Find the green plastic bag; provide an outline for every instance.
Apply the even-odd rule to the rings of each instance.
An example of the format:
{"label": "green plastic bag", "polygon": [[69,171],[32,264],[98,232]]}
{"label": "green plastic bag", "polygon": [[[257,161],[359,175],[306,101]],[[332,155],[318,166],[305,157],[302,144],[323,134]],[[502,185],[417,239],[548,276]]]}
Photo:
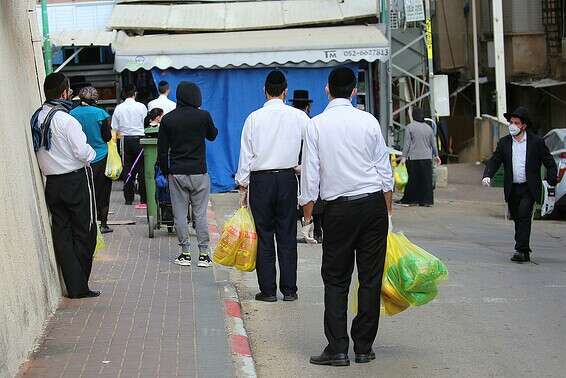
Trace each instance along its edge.
{"label": "green plastic bag", "polygon": [[[412,306],[420,306],[429,302],[437,296],[439,283],[448,278],[448,273],[444,264],[437,258],[411,242],[403,234],[390,232],[388,236],[388,241],[381,292],[381,303],[383,312],[388,315],[395,315]],[[352,312],[357,314],[357,291],[359,286],[356,282],[353,293]]]}
{"label": "green plastic bag", "polygon": [[403,163],[398,165],[394,168],[394,178],[395,182],[396,190],[400,192],[403,192],[405,187],[408,182],[408,174],[407,170],[406,165],[407,164]]}
{"label": "green plastic bag", "polygon": [[396,289],[397,293],[403,298],[412,306],[419,306],[427,303],[434,299],[437,295],[437,283],[448,278],[448,273],[444,264],[437,258],[418,246],[412,243],[402,233],[390,233],[388,237],[388,243],[386,259],[386,269],[384,272],[383,282],[386,282]]}
{"label": "green plastic bag", "polygon": [[93,253],[93,258],[96,257],[99,251],[105,248],[105,243],[104,239],[100,230],[100,228],[97,224],[97,240],[94,255]]}

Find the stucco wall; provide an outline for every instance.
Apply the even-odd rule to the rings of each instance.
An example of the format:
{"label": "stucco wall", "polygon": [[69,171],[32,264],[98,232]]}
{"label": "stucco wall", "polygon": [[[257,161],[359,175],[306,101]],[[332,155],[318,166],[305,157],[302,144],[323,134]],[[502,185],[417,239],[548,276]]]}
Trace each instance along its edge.
{"label": "stucco wall", "polygon": [[[36,65],[37,57],[40,69],[39,78],[43,77],[41,56],[34,54],[30,21],[36,27],[35,5],[33,0],[1,0],[0,5],[0,140],[2,144],[0,151],[0,377],[10,377],[16,374],[21,363],[25,361],[42,331],[45,320],[55,309],[61,294],[60,283],[53,253],[47,213],[43,196],[42,181],[30,146],[29,117],[41,102]],[[34,33],[35,41],[38,34]]]}

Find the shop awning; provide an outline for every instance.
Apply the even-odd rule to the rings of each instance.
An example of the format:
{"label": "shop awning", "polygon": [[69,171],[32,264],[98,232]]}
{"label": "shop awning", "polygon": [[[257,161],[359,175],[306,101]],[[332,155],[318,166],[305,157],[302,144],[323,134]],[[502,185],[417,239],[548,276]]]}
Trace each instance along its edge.
{"label": "shop awning", "polygon": [[275,64],[282,65],[289,63],[314,63],[349,62],[385,60],[389,59],[389,46],[388,41],[382,30],[376,25],[355,25],[317,28],[287,29],[216,33],[182,34],[167,35],[163,34],[129,37],[121,32],[114,45],[115,51],[115,69],[119,72],[126,70],[134,71],[141,68],[149,70],[155,67],[160,69],[175,68],[214,68],[266,66]]}
{"label": "shop awning", "polygon": [[51,41],[54,46],[61,47],[75,46],[76,47],[101,46],[110,46],[115,40],[117,33],[116,31],[92,30],[74,30],[72,31],[63,31],[52,33],[50,36]]}
{"label": "shop awning", "polygon": [[511,84],[519,86],[537,88],[545,88],[563,85],[565,85],[566,83],[565,81],[560,81],[550,78],[546,78],[538,80],[516,81],[511,83]]}

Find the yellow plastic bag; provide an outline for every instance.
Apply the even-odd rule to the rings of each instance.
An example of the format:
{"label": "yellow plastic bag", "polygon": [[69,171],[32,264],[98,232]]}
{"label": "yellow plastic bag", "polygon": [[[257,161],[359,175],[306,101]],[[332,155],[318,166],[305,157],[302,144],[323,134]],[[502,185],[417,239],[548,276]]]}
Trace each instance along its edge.
{"label": "yellow plastic bag", "polygon": [[118,153],[117,146],[115,140],[111,139],[108,143],[108,152],[106,166],[105,171],[105,175],[112,180],[117,180],[120,176],[123,168],[120,156]]}
{"label": "yellow plastic bag", "polygon": [[257,248],[258,240],[252,215],[246,207],[245,212],[242,216],[242,226],[240,232],[240,243],[236,253],[235,268],[241,271],[248,272],[255,270],[257,253]]}
{"label": "yellow plastic bag", "polygon": [[95,250],[93,256],[93,258],[96,257],[99,251],[105,248],[105,243],[104,239],[100,230],[100,228],[97,224],[97,238]]}
{"label": "yellow plastic bag", "polygon": [[[437,284],[448,277],[448,273],[444,264],[437,258],[411,242],[403,234],[390,232],[388,236],[387,250],[381,289],[382,309],[384,313],[391,316],[399,313],[412,306],[418,306],[428,303],[437,296]],[[357,314],[357,291],[358,285],[357,282],[353,293],[352,308],[353,312]]]}
{"label": "yellow plastic bag", "polygon": [[234,215],[224,226],[222,234],[213,254],[213,260],[215,263],[227,266],[233,266],[240,270],[249,272],[255,269],[257,250],[257,236],[251,212],[246,208],[241,207]]}
{"label": "yellow plastic bag", "polygon": [[405,163],[401,163],[398,165],[393,169],[394,173],[394,178],[396,191],[403,192],[407,183],[408,183],[408,172]]}

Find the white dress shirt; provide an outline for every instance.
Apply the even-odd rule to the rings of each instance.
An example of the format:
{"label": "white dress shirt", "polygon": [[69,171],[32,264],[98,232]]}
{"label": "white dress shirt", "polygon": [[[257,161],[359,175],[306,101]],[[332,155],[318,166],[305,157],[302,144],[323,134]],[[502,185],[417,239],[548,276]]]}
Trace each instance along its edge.
{"label": "white dress shirt", "polygon": [[153,100],[148,103],[148,110],[150,111],[155,108],[159,108],[163,110],[164,111],[164,115],[173,110],[176,108],[176,103],[169,99],[166,94],[161,94],[157,99]]}
{"label": "white dress shirt", "polygon": [[[48,151],[42,146],[36,153],[37,159],[43,175],[59,175],[69,173],[85,167],[95,158],[96,154],[95,150],[87,143],[87,138],[83,131],[80,123],[73,117],[67,113],[60,111],[53,115],[50,127],[51,133],[51,146]],[[44,105],[38,116],[38,122],[41,124],[45,119],[52,107]]]}
{"label": "white dress shirt", "polygon": [[245,122],[241,138],[241,146],[238,171],[235,177],[236,181],[239,185],[248,187],[250,172],[256,171],[295,168],[298,164],[301,143],[310,119],[304,112],[287,105],[281,99],[273,99],[265,103],[263,107],[251,113]]}
{"label": "white dress shirt", "polygon": [[513,179],[513,183],[526,183],[526,161],[527,139],[527,133],[524,133],[524,137],[519,141],[512,137],[512,157]]}
{"label": "white dress shirt", "polygon": [[112,121],[112,128],[120,133],[124,136],[144,136],[144,120],[147,114],[147,109],[145,105],[136,101],[132,98],[127,98],[125,101],[117,106],[113,114]]}
{"label": "white dress shirt", "polygon": [[331,101],[323,113],[313,118],[307,130],[304,147],[301,177],[301,192],[300,204],[303,205],[316,200],[319,196],[324,200],[330,201],[343,196],[352,196],[381,191],[388,192],[393,190],[393,178],[388,149],[382,136],[378,121],[373,115],[355,108],[348,99],[337,98]]}

